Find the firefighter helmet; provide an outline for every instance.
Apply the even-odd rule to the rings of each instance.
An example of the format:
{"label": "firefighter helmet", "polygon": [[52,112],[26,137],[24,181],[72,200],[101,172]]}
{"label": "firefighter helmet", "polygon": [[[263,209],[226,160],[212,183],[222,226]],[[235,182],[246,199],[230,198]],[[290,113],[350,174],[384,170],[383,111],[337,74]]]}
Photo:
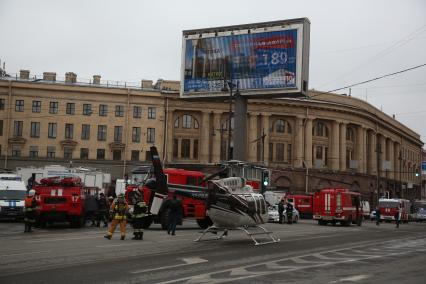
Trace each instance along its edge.
{"label": "firefighter helmet", "polygon": [[33,189],[29,190],[28,195],[30,196],[34,196],[35,195],[35,191],[36,190]]}

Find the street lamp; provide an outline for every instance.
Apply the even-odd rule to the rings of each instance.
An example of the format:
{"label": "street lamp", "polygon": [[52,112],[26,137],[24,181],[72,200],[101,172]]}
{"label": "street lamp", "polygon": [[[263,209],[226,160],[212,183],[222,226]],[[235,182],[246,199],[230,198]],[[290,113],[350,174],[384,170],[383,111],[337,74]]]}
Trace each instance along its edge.
{"label": "street lamp", "polygon": [[233,93],[233,88],[236,87],[237,87],[235,95],[239,94],[238,93],[238,85],[236,85],[231,81],[224,81],[224,86],[221,90],[225,92],[229,90],[230,94],[229,97],[229,108],[228,127],[228,146],[227,150],[228,156],[228,160],[232,159],[231,158],[232,153],[231,146],[231,134],[232,136],[231,128],[232,124],[231,123],[233,113],[232,112]]}

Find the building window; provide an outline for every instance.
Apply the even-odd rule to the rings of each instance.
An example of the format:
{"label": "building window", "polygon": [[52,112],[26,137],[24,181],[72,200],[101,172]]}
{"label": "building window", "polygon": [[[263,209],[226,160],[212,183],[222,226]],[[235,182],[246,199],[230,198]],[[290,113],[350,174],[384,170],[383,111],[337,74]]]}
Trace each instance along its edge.
{"label": "building window", "polygon": [[147,143],[155,143],[155,128],[148,128],[147,131]]}
{"label": "building window", "polygon": [[138,150],[132,150],[131,153],[131,160],[134,161],[139,161],[139,155],[140,151]]}
{"label": "building window", "polygon": [[190,158],[190,139],[182,139],[181,142],[181,158],[186,158],[186,159]]}
{"label": "building window", "polygon": [[141,136],[141,128],[139,127],[133,127],[132,130],[132,142],[138,143],[142,140],[140,140]]}
{"label": "building window", "polygon": [[55,146],[47,146],[47,158],[55,158]]}
{"label": "building window", "polygon": [[3,120],[0,120],[0,136],[3,136]]}
{"label": "building window", "polygon": [[5,99],[0,99],[0,110],[4,110],[5,108]]}
{"label": "building window", "polygon": [[148,107],[148,119],[155,119],[156,117],[156,108],[154,107]]}
{"label": "building window", "polygon": [[56,138],[57,134],[57,123],[49,123],[48,126],[48,138]]}
{"label": "building window", "polygon": [[30,136],[34,138],[39,138],[40,136],[40,122],[31,122],[31,131]]}
{"label": "building window", "polygon": [[179,128],[179,119],[180,121],[179,117],[175,120],[174,125],[174,127],[177,128]]}
{"label": "building window", "polygon": [[49,113],[52,114],[57,114],[58,112],[58,102],[50,102],[49,107]]}
{"label": "building window", "polygon": [[145,161],[150,162],[152,160],[151,156],[151,152],[150,151],[146,151],[145,154]]}
{"label": "building window", "polygon": [[89,140],[90,138],[90,125],[88,124],[83,124],[82,126],[81,139],[84,140]]}
{"label": "building window", "polygon": [[323,137],[328,137],[328,129],[326,125],[322,122],[317,122],[315,126],[314,128],[313,126],[313,132],[314,136]]}
{"label": "building window", "polygon": [[292,162],[292,144],[287,144],[287,162],[290,163]]}
{"label": "building window", "polygon": [[23,121],[14,121],[14,136],[17,137],[22,137],[23,127]]}
{"label": "building window", "polygon": [[198,129],[199,128],[199,124],[197,120],[194,118],[194,129]]}
{"label": "building window", "polygon": [[69,147],[64,147],[64,159],[72,159],[73,148]]}
{"label": "building window", "polygon": [[73,124],[65,124],[65,139],[73,139]]}
{"label": "building window", "polygon": [[100,106],[99,104],[99,116],[107,116],[108,110],[108,105],[101,104]]}
{"label": "building window", "polygon": [[15,103],[15,111],[18,112],[23,112],[24,110],[24,100],[16,100]]}
{"label": "building window", "polygon": [[38,157],[38,146],[30,146],[29,149],[29,157],[33,158]]}
{"label": "building window", "polygon": [[141,118],[142,116],[142,107],[140,106],[134,106],[133,109],[133,118]]}
{"label": "building window", "polygon": [[89,149],[87,148],[81,148],[80,151],[80,159],[88,159],[89,155]]}
{"label": "building window", "polygon": [[277,133],[285,133],[285,122],[282,120],[277,120],[275,124],[275,129]]}
{"label": "building window", "polygon": [[105,125],[98,125],[98,133],[97,137],[98,141],[106,141],[107,133],[107,126]]}
{"label": "building window", "polygon": [[75,103],[67,103],[66,106],[66,114],[73,115],[75,114]]}
{"label": "building window", "polygon": [[321,160],[323,159],[323,155],[322,146],[316,146],[316,154],[315,156],[317,160]]}
{"label": "building window", "polygon": [[92,105],[90,104],[83,104],[83,115],[85,115],[90,116],[92,113]]}
{"label": "building window", "polygon": [[187,129],[192,127],[192,116],[190,115],[185,115],[187,114],[183,115],[182,123],[182,127]]}
{"label": "building window", "polygon": [[100,160],[104,160],[105,158],[105,149],[97,149],[97,159]]}
{"label": "building window", "polygon": [[[273,160],[273,153],[274,145],[273,143],[269,143],[269,152],[268,159],[271,163]],[[263,156],[262,158],[264,158]]]}
{"label": "building window", "polygon": [[194,139],[193,148],[194,146],[193,151],[193,157],[194,159],[198,159],[198,139]]}
{"label": "building window", "polygon": [[121,160],[121,155],[122,151],[120,150],[113,150],[113,160]]}
{"label": "building window", "polygon": [[178,146],[179,144],[178,139],[174,139],[173,142],[173,158],[178,158]]}
{"label": "building window", "polygon": [[21,155],[21,150],[20,146],[16,145],[13,145],[12,148],[12,157],[20,157]]}
{"label": "building window", "polygon": [[355,140],[354,132],[353,128],[349,127],[348,127],[346,131],[346,139],[347,141],[351,141],[354,142]]}
{"label": "building window", "polygon": [[122,142],[122,138],[123,128],[122,126],[115,126],[114,129],[114,142]]}
{"label": "building window", "polygon": [[41,111],[41,101],[33,101],[32,104],[32,112],[35,113],[40,113]]}
{"label": "building window", "polygon": [[280,162],[284,161],[284,144],[282,143],[276,143],[276,161]]}
{"label": "building window", "polygon": [[124,106],[122,105],[116,105],[115,108],[115,116],[118,117],[123,117],[124,115]]}

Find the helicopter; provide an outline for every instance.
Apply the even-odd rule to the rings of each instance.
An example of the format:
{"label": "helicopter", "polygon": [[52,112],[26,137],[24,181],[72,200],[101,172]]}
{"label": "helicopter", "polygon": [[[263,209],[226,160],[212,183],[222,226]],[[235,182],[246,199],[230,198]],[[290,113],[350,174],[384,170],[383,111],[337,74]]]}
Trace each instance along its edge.
{"label": "helicopter", "polygon": [[[156,210],[165,204],[169,192],[173,192],[177,195],[202,200],[206,203],[206,212],[213,224],[204,230],[200,236],[195,241],[223,239],[227,235],[229,231],[240,230],[246,233],[253,241],[255,245],[260,245],[279,242],[280,240],[264,227],[261,225],[267,222],[268,216],[267,205],[263,195],[254,191],[252,186],[248,183],[244,177],[233,176],[207,180],[207,187],[197,186],[179,185],[167,183],[167,179],[163,171],[163,167],[156,147],[152,146],[150,150],[153,169],[153,177],[146,180],[145,185],[155,192],[148,205],[149,210]],[[204,238],[209,233],[214,234],[213,238]],[[231,162],[227,167],[237,164]],[[261,235],[264,239],[260,239]]]}

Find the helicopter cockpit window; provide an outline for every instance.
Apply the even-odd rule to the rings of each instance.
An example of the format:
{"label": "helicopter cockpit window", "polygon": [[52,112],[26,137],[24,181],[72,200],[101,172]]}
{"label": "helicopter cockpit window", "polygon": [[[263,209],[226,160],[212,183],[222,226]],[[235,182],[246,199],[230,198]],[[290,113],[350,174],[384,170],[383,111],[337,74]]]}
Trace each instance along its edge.
{"label": "helicopter cockpit window", "polygon": [[265,201],[262,197],[262,199],[260,199],[260,203],[261,201],[260,205],[262,206],[260,206],[261,210],[261,214],[265,214],[266,212],[266,206]]}
{"label": "helicopter cockpit window", "polygon": [[256,206],[255,201],[253,197],[254,196],[248,195],[246,195],[246,199],[248,204],[248,209],[249,213],[252,213],[256,212]]}

